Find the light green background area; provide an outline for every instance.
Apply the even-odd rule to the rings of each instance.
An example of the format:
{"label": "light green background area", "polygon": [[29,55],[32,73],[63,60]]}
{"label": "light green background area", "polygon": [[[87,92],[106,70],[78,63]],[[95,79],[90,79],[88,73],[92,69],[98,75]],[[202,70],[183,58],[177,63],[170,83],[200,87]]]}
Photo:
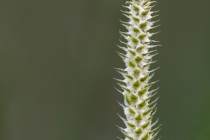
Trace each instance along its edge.
{"label": "light green background area", "polygon": [[[122,28],[118,20],[123,18],[120,12],[124,0],[13,0],[0,0],[0,140],[116,140],[116,136],[123,136],[117,129],[116,125],[124,126],[115,113],[123,114],[121,109],[117,103],[118,100],[122,101],[122,97],[114,90],[114,86],[117,86],[112,77],[120,77],[115,71],[113,67],[124,67],[122,61],[115,52],[118,50],[116,46],[120,37],[118,30]],[[156,74],[155,79],[161,80],[158,84],[160,88],[158,95],[160,98],[158,102],[158,111],[157,115],[163,125],[160,134],[164,140],[210,140],[210,43],[210,17],[209,0],[159,0],[156,9],[160,10],[161,27],[159,29],[161,32],[156,38],[161,41],[162,46],[158,48],[159,54],[156,58],[158,61],[157,65],[161,67]]]}

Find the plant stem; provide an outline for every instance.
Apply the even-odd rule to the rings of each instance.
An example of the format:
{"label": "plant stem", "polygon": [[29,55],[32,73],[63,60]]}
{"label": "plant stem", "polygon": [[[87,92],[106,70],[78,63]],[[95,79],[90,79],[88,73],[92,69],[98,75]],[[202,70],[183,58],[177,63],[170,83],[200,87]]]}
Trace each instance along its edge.
{"label": "plant stem", "polygon": [[158,46],[158,41],[152,40],[152,36],[156,34],[152,32],[157,26],[153,20],[154,18],[158,16],[156,11],[152,11],[153,6],[154,8],[155,1],[145,0],[130,0],[132,1],[127,1],[124,7],[128,10],[121,12],[128,18],[128,22],[121,21],[123,26],[125,26],[128,31],[119,33],[124,37],[124,41],[120,41],[123,46],[119,46],[126,53],[118,53],[125,63],[126,69],[116,69],[123,77],[122,81],[117,79],[122,90],[118,90],[123,96],[125,101],[121,106],[123,107],[126,118],[125,119],[121,117],[126,126],[126,128],[119,127],[122,132],[125,136],[125,140],[154,140],[159,132],[159,126],[155,128],[154,127],[157,121],[153,122],[153,117],[156,111],[156,103],[157,99],[152,100],[156,93],[157,89],[151,91],[151,87],[157,82],[150,82],[150,80],[153,76],[156,69],[149,70],[150,65],[156,62],[151,59],[156,55],[156,50],[152,49]]}

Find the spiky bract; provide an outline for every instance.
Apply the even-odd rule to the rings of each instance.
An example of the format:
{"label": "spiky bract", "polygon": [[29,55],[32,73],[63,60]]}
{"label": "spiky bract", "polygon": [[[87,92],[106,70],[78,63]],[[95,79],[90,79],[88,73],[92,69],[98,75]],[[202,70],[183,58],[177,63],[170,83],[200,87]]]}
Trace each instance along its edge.
{"label": "spiky bract", "polygon": [[150,70],[150,65],[154,63],[152,59],[156,54],[153,48],[157,46],[157,41],[152,40],[152,36],[157,33],[153,33],[152,30],[156,28],[155,22],[151,21],[157,16],[155,11],[152,11],[155,1],[145,0],[132,0],[126,2],[125,8],[127,8],[127,11],[122,11],[124,15],[128,18],[128,22],[120,22],[126,27],[127,31],[119,33],[124,37],[124,41],[120,41],[123,46],[118,46],[126,52],[124,53],[118,53],[122,58],[125,63],[126,67],[125,69],[117,69],[117,71],[123,75],[124,80],[118,80],[119,84],[122,89],[122,93],[120,89],[117,91],[121,92],[125,99],[124,104],[121,104],[124,110],[126,118],[125,119],[121,117],[125,124],[126,128],[119,127],[125,136],[125,140],[154,140],[160,127],[154,127],[157,122],[153,122],[152,120],[156,110],[155,106],[156,104],[156,99],[151,101],[152,97],[154,97],[156,90],[151,90],[151,86],[157,82],[150,82],[154,72],[157,69]]}

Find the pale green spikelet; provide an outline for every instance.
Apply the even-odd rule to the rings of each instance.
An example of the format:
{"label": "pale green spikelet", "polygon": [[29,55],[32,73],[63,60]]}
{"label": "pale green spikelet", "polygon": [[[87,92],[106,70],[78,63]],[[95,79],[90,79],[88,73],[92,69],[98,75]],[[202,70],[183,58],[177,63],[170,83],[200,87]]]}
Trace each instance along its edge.
{"label": "pale green spikelet", "polygon": [[121,24],[126,27],[127,31],[125,32],[120,31],[120,33],[124,39],[119,42],[123,45],[118,47],[126,53],[117,52],[120,57],[122,58],[125,63],[126,69],[116,69],[122,75],[124,79],[115,79],[119,82],[119,86],[123,89],[118,91],[124,96],[124,104],[120,104],[124,111],[126,118],[120,117],[125,124],[126,128],[119,127],[122,132],[125,136],[125,140],[155,140],[156,135],[159,131],[160,126],[155,127],[157,121],[153,123],[153,117],[156,111],[156,103],[157,99],[152,99],[156,94],[157,89],[151,91],[151,87],[157,82],[152,82],[150,81],[155,72],[158,68],[150,70],[150,65],[156,62],[151,59],[158,53],[152,48],[159,46],[157,41],[151,39],[157,32],[151,32],[159,25],[155,25],[157,21],[152,21],[156,16],[158,18],[157,11],[152,11],[153,6],[157,2],[149,0],[131,0],[127,1],[125,7],[127,11],[122,11],[123,15],[124,15],[128,18],[128,22],[121,21]]}

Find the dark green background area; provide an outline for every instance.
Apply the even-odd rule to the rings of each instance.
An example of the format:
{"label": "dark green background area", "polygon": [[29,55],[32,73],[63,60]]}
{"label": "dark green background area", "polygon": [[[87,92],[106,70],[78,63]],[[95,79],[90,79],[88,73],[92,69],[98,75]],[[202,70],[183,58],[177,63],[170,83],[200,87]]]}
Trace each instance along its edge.
{"label": "dark green background area", "polygon": [[[122,101],[122,97],[114,89],[116,83],[112,78],[120,76],[115,72],[114,67],[123,67],[124,65],[116,53],[118,41],[120,37],[118,30],[122,28],[118,20],[123,18],[120,12],[124,0],[4,0],[0,0],[0,140],[116,140],[116,136],[122,136],[115,125],[124,126],[115,113],[123,113],[116,100]],[[158,48],[159,54],[156,58],[158,61],[157,65],[161,67],[154,78],[160,80],[158,87],[160,85],[157,117],[163,125],[160,134],[164,140],[209,140],[210,138],[210,62],[210,17],[209,0],[159,0],[156,9],[160,10],[161,27],[159,29],[161,32],[156,38],[161,41],[162,46]]]}

